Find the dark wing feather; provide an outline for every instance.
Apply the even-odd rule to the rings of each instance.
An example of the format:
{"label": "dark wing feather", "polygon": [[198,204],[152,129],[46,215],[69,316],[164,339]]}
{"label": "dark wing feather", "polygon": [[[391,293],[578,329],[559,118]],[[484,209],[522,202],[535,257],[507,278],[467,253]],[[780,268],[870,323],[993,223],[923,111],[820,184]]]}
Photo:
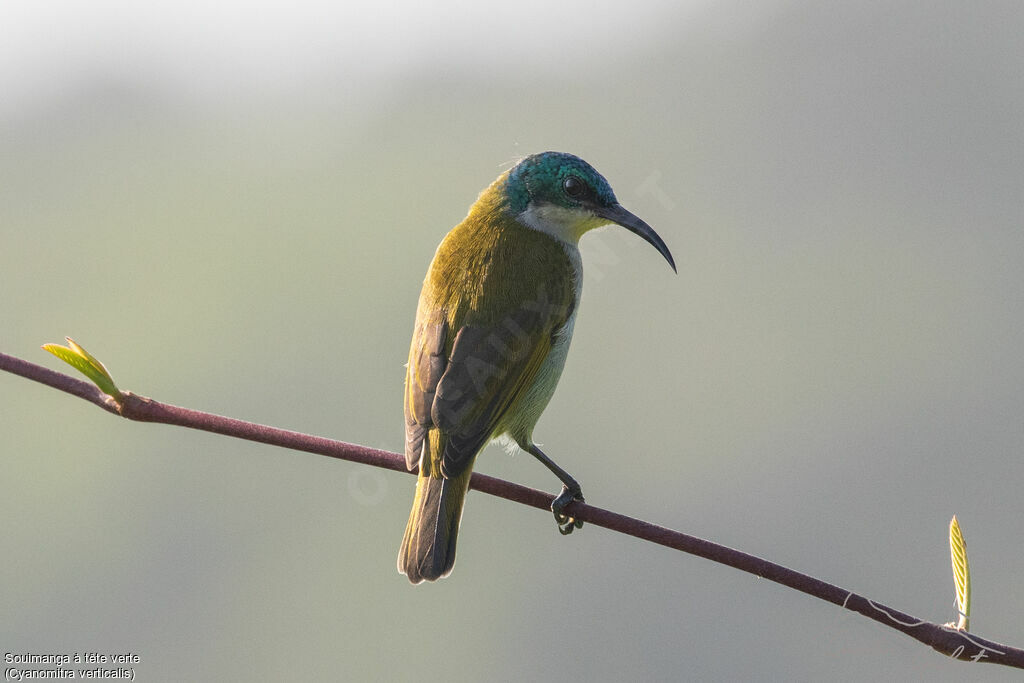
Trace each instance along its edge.
{"label": "dark wing feather", "polygon": [[436,388],[430,421],[446,435],[440,465],[441,476],[450,477],[458,475],[480,449],[493,437],[503,415],[521,394],[531,386],[552,345],[553,333],[567,320],[568,308],[564,306],[536,305],[533,301],[509,313],[497,323],[486,325],[465,325],[456,334],[448,364]]}
{"label": "dark wing feather", "polygon": [[405,391],[406,442],[405,449],[407,468],[411,470],[417,465],[420,459],[424,439],[431,425],[431,410],[435,397],[435,392],[446,366],[445,355],[445,348],[448,331],[447,321],[443,320],[426,323],[417,322],[411,346],[406,378]]}

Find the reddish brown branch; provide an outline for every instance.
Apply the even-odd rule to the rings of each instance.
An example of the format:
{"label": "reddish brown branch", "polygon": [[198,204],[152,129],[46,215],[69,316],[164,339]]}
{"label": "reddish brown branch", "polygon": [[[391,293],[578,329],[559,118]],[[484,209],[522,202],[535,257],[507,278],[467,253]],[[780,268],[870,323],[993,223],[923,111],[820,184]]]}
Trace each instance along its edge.
{"label": "reddish brown branch", "polygon": [[[579,520],[721,563],[778,583],[856,612],[904,633],[942,653],[960,660],[990,662],[1024,669],[1024,650],[999,644],[956,629],[922,620],[836,586],[754,556],[695,537],[577,501],[565,511]],[[92,402],[106,410],[133,420],[176,425],[313,453],[402,472],[407,472],[403,455],[165,404],[125,391],[119,404],[91,384],[5,354],[0,353],[0,369],[44,384]],[[551,494],[474,472],[470,486],[482,492],[548,511],[553,499]]]}

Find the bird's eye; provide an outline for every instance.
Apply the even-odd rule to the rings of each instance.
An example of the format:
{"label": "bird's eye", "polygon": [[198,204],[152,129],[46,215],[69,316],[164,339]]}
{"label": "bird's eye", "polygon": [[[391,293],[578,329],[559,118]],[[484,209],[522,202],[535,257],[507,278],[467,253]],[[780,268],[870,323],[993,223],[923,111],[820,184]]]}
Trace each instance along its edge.
{"label": "bird's eye", "polygon": [[577,199],[583,196],[586,192],[587,188],[585,183],[577,177],[570,175],[563,181],[563,188],[565,192],[569,197]]}

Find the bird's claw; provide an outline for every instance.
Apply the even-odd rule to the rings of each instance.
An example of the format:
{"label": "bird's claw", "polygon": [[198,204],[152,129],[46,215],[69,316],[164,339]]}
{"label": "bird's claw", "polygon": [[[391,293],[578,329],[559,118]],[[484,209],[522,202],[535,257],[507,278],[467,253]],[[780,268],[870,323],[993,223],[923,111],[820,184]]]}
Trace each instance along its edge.
{"label": "bird's claw", "polygon": [[554,515],[559,532],[563,535],[567,535],[572,533],[576,529],[582,528],[584,522],[562,512],[564,508],[574,501],[585,502],[581,491],[578,487],[575,489],[571,489],[567,486],[563,485],[562,490],[552,503],[551,508]]}

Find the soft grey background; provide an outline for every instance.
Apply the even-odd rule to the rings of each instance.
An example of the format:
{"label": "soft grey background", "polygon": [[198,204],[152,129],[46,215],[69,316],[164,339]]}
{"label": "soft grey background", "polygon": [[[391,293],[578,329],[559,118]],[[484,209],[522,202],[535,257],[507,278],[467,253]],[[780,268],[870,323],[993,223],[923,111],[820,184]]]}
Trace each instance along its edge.
{"label": "soft grey background", "polygon": [[[402,447],[401,385],[416,296],[434,247],[487,183],[521,155],[550,148],[578,153],[606,174],[623,202],[661,232],[680,264],[678,277],[639,239],[609,227],[584,239],[586,287],[568,367],[536,434],[551,455],[582,481],[588,501],[759,554],[933,621],[954,618],[946,525],[956,512],[969,543],[978,634],[1022,646],[1024,478],[1024,209],[1024,5],[1018,2],[787,2],[396,4],[381,10],[339,3],[111,2],[2,3],[0,29],[0,350],[63,370],[38,345],[70,335],[106,362],[121,386],[165,401],[388,449]],[[133,651],[140,680],[686,680],[1013,680],[1013,671],[956,663],[876,623],[752,576],[591,527],[562,539],[548,514],[470,493],[455,574],[439,584],[411,588],[393,567],[414,486],[412,477],[180,429],[124,422],[80,401],[8,374],[0,377],[0,544],[0,651],[9,652]],[[495,447],[479,460],[479,470],[554,491],[556,481],[528,456],[509,457]]]}

